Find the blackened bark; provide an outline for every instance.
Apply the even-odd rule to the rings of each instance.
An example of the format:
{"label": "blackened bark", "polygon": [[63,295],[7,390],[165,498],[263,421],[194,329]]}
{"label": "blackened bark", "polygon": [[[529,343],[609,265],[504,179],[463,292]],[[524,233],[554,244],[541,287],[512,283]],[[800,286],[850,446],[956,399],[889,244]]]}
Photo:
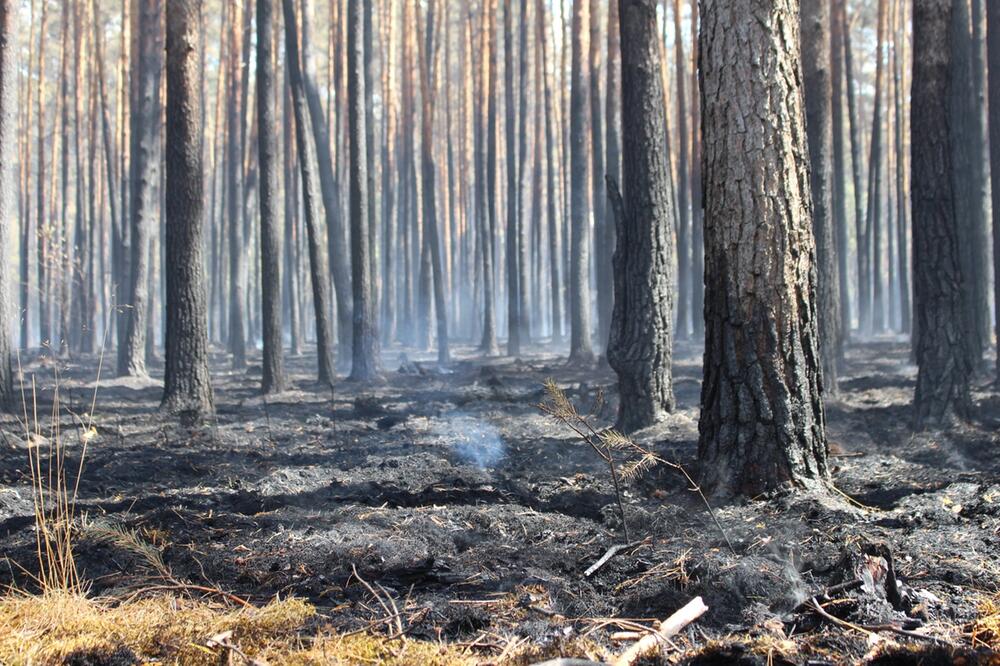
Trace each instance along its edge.
{"label": "blackened bark", "polygon": [[284,387],[281,315],[281,226],[277,218],[276,142],[275,131],[273,48],[273,3],[269,0],[257,0],[257,89],[258,155],[260,174],[259,196],[260,212],[260,243],[263,347],[262,389],[265,394],[280,392]]}
{"label": "blackened bark", "polygon": [[834,244],[834,223],[832,209],[832,85],[830,70],[830,0],[802,0],[800,31],[807,130],[811,168],[810,176],[813,210],[813,229],[816,246],[817,300],[819,339],[823,373],[823,384],[826,394],[832,396],[838,394],[837,369],[840,352],[840,326],[839,273]]}
{"label": "blackened bark", "polygon": [[201,20],[202,0],[166,0],[166,59],[167,93],[165,158],[166,166],[166,216],[165,237],[167,269],[166,274],[166,357],[163,408],[173,413],[207,414],[213,412],[213,400],[208,361],[207,299],[203,263],[204,182],[201,143],[203,133],[201,104],[202,70],[200,64]]}
{"label": "blackened bark", "polygon": [[570,102],[570,159],[571,225],[570,278],[569,282],[571,337],[570,361],[584,364],[592,362],[594,355],[591,337],[590,289],[589,279],[590,257],[590,196],[592,183],[588,177],[588,135],[590,128],[590,84],[587,69],[587,56],[589,41],[589,0],[574,0],[572,26],[572,66]]}
{"label": "blackened bark", "polygon": [[159,0],[140,0],[138,62],[134,70],[137,81],[136,107],[131,114],[131,175],[131,244],[129,316],[124,345],[123,365],[118,368],[120,376],[146,376],[146,340],[148,327],[150,235],[159,210],[159,199],[155,195],[155,187],[159,179],[155,149],[160,116],[156,103],[160,64],[157,47],[161,16]]}
{"label": "blackened bark", "polygon": [[[825,418],[822,397],[816,303],[816,282],[804,113],[802,107],[799,53],[799,4],[797,0],[704,0],[700,43],[706,215],[706,342],[699,451],[702,478],[708,490],[752,496],[778,487],[821,487],[828,475]],[[745,56],[755,54],[752,68]]]}
{"label": "blackened bark", "polygon": [[992,210],[993,259],[994,275],[994,321],[997,334],[997,364],[996,369],[997,381],[1000,382],[1000,299],[995,296],[1000,293],[1000,112],[1000,47],[1000,4],[993,2],[986,2],[987,15],[988,77],[988,90],[989,108],[993,110],[989,124],[990,151],[991,159]]}
{"label": "blackened bark", "polygon": [[365,116],[365,98],[363,24],[363,10],[360,0],[348,0],[348,104],[350,176],[350,218],[353,309],[353,349],[351,379],[358,381],[371,381],[381,374],[380,343],[377,331],[375,306],[373,295],[370,240],[368,232],[367,159]]}
{"label": "blackened bark", "polygon": [[609,175],[609,193],[615,215],[618,243],[614,255],[614,306],[607,353],[608,361],[618,375],[620,396],[618,428],[628,433],[656,423],[674,408],[671,368],[673,297],[672,236],[667,154],[658,148],[665,142],[666,126],[655,0],[622,0],[620,18],[624,176],[626,187],[624,201],[618,193],[614,179]]}
{"label": "blackened bark", "polygon": [[313,296],[318,360],[318,379],[321,384],[332,385],[334,374],[331,351],[330,323],[327,305],[329,301],[329,284],[327,280],[327,265],[319,238],[320,197],[317,167],[316,149],[309,131],[310,121],[301,69],[293,0],[282,0],[286,42],[286,56],[295,122],[296,144],[298,152]]}
{"label": "blackened bark", "polygon": [[7,241],[10,237],[10,221],[15,213],[15,185],[13,168],[17,157],[16,121],[17,91],[17,49],[15,27],[15,0],[0,0],[0,237],[4,250],[0,252],[0,410],[11,410],[14,406],[13,374],[11,365],[13,318],[12,290],[13,286]]}
{"label": "blackened bark", "polygon": [[919,367],[915,397],[915,424],[919,427],[941,423],[954,415],[962,416],[968,410],[970,365],[965,343],[967,318],[963,315],[963,283],[959,250],[959,223],[956,217],[956,193],[952,175],[954,153],[949,128],[951,119],[953,11],[953,0],[915,0],[913,26],[914,62],[911,106],[913,253],[916,327],[919,332],[916,342],[916,359]]}

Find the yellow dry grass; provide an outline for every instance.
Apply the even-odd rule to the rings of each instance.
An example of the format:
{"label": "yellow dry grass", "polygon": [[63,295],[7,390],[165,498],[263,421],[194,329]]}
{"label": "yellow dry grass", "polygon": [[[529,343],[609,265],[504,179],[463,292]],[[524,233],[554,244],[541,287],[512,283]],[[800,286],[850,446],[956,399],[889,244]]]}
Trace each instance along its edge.
{"label": "yellow dry grass", "polygon": [[237,648],[229,663],[240,664],[251,658],[269,664],[309,665],[314,664],[379,664],[445,666],[465,666],[473,661],[457,651],[437,644],[403,639],[392,640],[367,634],[344,636],[313,629],[319,622],[314,608],[301,600],[275,601],[259,609],[236,609],[187,599],[164,596],[121,604],[103,602],[77,594],[54,592],[36,596],[12,593],[0,598],[0,665],[17,666],[60,664],[73,652],[110,652],[126,646],[141,660],[166,664],[205,665],[225,663],[227,649],[212,644],[211,639],[231,631],[230,644]]}

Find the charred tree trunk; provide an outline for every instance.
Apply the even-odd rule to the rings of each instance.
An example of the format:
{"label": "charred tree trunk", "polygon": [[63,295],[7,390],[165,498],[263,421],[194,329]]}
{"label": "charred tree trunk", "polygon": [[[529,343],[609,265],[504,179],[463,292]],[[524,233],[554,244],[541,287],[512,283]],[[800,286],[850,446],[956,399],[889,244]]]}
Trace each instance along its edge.
{"label": "charred tree trunk", "polygon": [[273,42],[273,5],[271,0],[257,0],[257,49],[256,53],[258,141],[260,180],[259,186],[261,282],[263,343],[262,391],[267,394],[283,391],[285,381],[283,361],[281,314],[282,310],[281,291],[281,227],[278,220],[275,128]]}
{"label": "charred tree trunk", "polygon": [[832,179],[833,175],[831,118],[832,112],[832,93],[830,69],[830,0],[802,0],[800,29],[807,132],[811,167],[810,176],[813,210],[813,230],[816,246],[817,300],[819,340],[823,373],[823,384],[827,395],[835,396],[838,392],[838,360],[841,353],[839,341],[840,325],[839,277],[834,244],[834,222],[832,212]]}
{"label": "charred tree trunk", "polygon": [[588,177],[588,135],[590,128],[590,84],[587,68],[587,57],[589,42],[589,0],[573,0],[572,53],[572,71],[570,111],[571,248],[570,257],[570,304],[571,338],[570,361],[586,365],[594,360],[594,355],[591,337],[590,287],[589,281],[590,255],[590,196],[592,183]]}
{"label": "charred tree trunk", "polygon": [[[816,286],[804,112],[801,106],[799,52],[781,45],[799,44],[798,0],[705,0],[702,6],[703,29],[700,36],[706,216],[706,343],[699,451],[702,479],[711,491],[751,495],[786,486],[813,488],[824,486],[828,469],[817,321]],[[756,54],[756,67],[732,66],[748,53]]]}
{"label": "charred tree trunk", "polygon": [[330,324],[327,304],[329,300],[329,284],[327,280],[327,268],[319,231],[321,201],[317,173],[316,148],[312,141],[310,120],[299,57],[298,39],[293,0],[283,0],[286,46],[286,64],[288,69],[295,123],[296,144],[298,152],[310,269],[316,329],[316,340],[318,359],[318,382],[331,387],[334,377],[334,371],[331,352]]}
{"label": "charred tree trunk", "polygon": [[201,141],[203,136],[200,57],[202,0],[166,0],[166,77],[167,93],[165,158],[166,166],[166,214],[165,241],[167,257],[166,286],[166,357],[163,408],[172,413],[208,414],[214,410],[208,360],[207,300],[203,262],[204,186]]}
{"label": "charred tree trunk", "polygon": [[377,329],[372,279],[370,238],[368,232],[368,174],[365,112],[364,45],[363,40],[364,18],[360,0],[348,0],[348,80],[350,183],[350,217],[353,306],[353,349],[351,379],[358,381],[371,381],[381,374],[380,344]]}
{"label": "charred tree trunk", "polygon": [[628,433],[656,423],[675,407],[671,372],[673,296],[672,242],[668,158],[659,147],[665,143],[666,127],[655,0],[622,0],[620,14],[624,176],[626,187],[624,200],[618,193],[614,178],[608,177],[610,199],[615,214],[618,243],[614,255],[614,305],[607,357],[619,380],[618,428]]}
{"label": "charred tree trunk", "polygon": [[956,194],[952,177],[954,155],[949,127],[951,123],[953,12],[953,0],[917,0],[914,4],[913,30],[914,62],[911,109],[913,252],[916,326],[918,330],[916,356],[919,369],[915,394],[915,422],[918,427],[940,423],[954,415],[963,416],[969,408],[969,378],[971,369],[965,344],[967,319],[963,312],[963,280],[959,250],[959,222],[956,218]]}
{"label": "charred tree trunk", "polygon": [[15,0],[0,0],[0,235],[4,248],[0,253],[0,410],[12,410],[14,406],[14,392],[11,359],[12,350],[13,306],[12,302],[13,286],[7,241],[10,237],[10,221],[16,213],[15,200],[14,162],[17,158],[16,117],[17,95],[17,64]]}

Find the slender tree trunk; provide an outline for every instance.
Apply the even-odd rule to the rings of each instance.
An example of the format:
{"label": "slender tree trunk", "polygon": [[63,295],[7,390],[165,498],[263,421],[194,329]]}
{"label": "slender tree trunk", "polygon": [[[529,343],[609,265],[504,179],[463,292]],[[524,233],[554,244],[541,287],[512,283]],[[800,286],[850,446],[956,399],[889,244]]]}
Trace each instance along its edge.
{"label": "slender tree trunk", "polygon": [[12,355],[13,306],[12,302],[13,286],[9,253],[6,249],[11,229],[10,221],[16,213],[14,167],[17,156],[16,120],[17,100],[17,29],[15,0],[0,0],[0,239],[5,249],[0,254],[0,410],[13,410],[15,402],[11,359]]}
{"label": "slender tree trunk", "polygon": [[[607,37],[607,80],[605,117],[606,127],[606,174],[617,183],[622,183],[622,77],[620,9],[618,0],[610,0],[608,4]],[[598,286],[607,284],[609,288],[598,293],[599,320],[606,322],[608,327],[600,329],[600,343],[608,346],[614,302],[614,278],[613,259],[617,240],[617,219],[608,219],[601,228],[598,240],[602,249],[597,258]]]}
{"label": "slender tree trunk", "polygon": [[48,3],[42,0],[39,34],[37,102],[37,194],[36,217],[36,262],[39,322],[39,337],[42,347],[51,343],[51,332],[48,269],[51,228],[47,218],[46,197],[46,185],[45,132],[46,118],[44,102],[46,66],[45,52],[49,38],[47,34],[48,16]]}
{"label": "slender tree trunk", "polygon": [[327,305],[329,301],[329,284],[326,278],[328,265],[325,259],[319,233],[320,197],[317,170],[316,148],[312,141],[310,120],[299,57],[299,48],[293,0],[283,0],[286,46],[286,62],[292,94],[296,140],[298,152],[313,298],[318,360],[318,381],[324,385],[333,385],[334,372],[331,349],[330,323]]}
{"label": "slender tree trunk", "polygon": [[590,0],[589,31],[589,77],[591,156],[592,204],[593,224],[590,235],[596,291],[598,349],[602,351],[607,344],[611,323],[611,307],[614,285],[610,275],[602,275],[602,271],[611,261],[611,248],[605,247],[602,241],[607,226],[613,224],[609,217],[606,182],[604,112],[601,96],[602,41],[600,14],[601,0]]}
{"label": "slender tree trunk", "polygon": [[990,170],[991,178],[994,294],[994,319],[997,350],[996,380],[1000,385],[1000,112],[1000,46],[1000,6],[995,2],[987,2],[986,7],[988,24],[987,31],[988,53],[988,93],[989,107],[992,111],[989,124],[991,166]]}
{"label": "slender tree trunk", "polygon": [[495,299],[495,286],[496,232],[498,225],[497,200],[498,143],[497,132],[497,103],[499,86],[497,45],[496,44],[496,0],[486,0],[485,9],[485,29],[486,51],[488,55],[488,74],[484,77],[485,91],[484,111],[487,125],[485,174],[486,184],[487,213],[482,230],[484,236],[483,251],[484,283],[484,316],[483,335],[480,348],[486,355],[492,356],[498,353],[498,344],[496,330]]}
{"label": "slender tree trunk", "polygon": [[692,196],[691,200],[692,216],[692,317],[695,338],[700,341],[704,339],[705,326],[704,313],[705,289],[704,275],[705,261],[704,236],[704,205],[702,191],[702,133],[700,104],[696,101],[700,98],[699,55],[698,35],[699,31],[699,17],[698,0],[691,0],[692,65],[691,72],[691,105],[692,125],[691,180]]}
{"label": "slender tree trunk", "polygon": [[594,355],[591,337],[590,290],[589,276],[590,260],[590,190],[592,183],[588,177],[588,134],[590,126],[590,86],[586,56],[589,44],[589,0],[574,0],[573,6],[571,99],[570,108],[571,198],[571,219],[572,223],[570,264],[571,336],[570,362],[586,364],[592,362]]}
{"label": "slender tree trunk", "polygon": [[259,197],[260,212],[261,286],[263,330],[263,352],[262,391],[266,394],[282,392],[285,384],[283,360],[281,313],[281,244],[280,223],[277,217],[278,206],[277,194],[276,152],[274,96],[273,31],[273,6],[271,0],[257,0],[257,35],[256,58],[257,86],[258,154],[260,174]]}
{"label": "slender tree trunk", "polygon": [[242,72],[239,45],[240,27],[242,23],[239,12],[250,8],[234,4],[230,16],[230,39],[227,111],[228,135],[226,161],[226,173],[228,212],[227,221],[229,260],[229,332],[228,345],[232,358],[233,368],[239,370],[246,366],[246,344],[244,296],[244,261],[245,246],[242,227],[242,205],[244,185],[241,178],[244,156],[244,143],[240,126],[245,112],[241,105],[244,100],[242,94]]}
{"label": "slender tree trunk", "polygon": [[161,16],[159,0],[140,0],[139,23],[139,61],[135,69],[138,78],[136,100],[137,106],[131,115],[133,148],[131,152],[131,247],[130,314],[125,341],[124,366],[119,368],[119,375],[146,376],[146,345],[148,328],[150,236],[159,208],[159,201],[155,194],[155,185],[159,178],[155,156],[155,148],[160,116],[156,104],[159,63],[157,47]]}
{"label": "slender tree trunk", "polygon": [[832,96],[830,64],[830,0],[802,0],[800,30],[807,132],[811,167],[810,176],[813,209],[813,230],[816,247],[817,299],[819,341],[823,373],[823,385],[827,395],[836,396],[838,392],[838,372],[840,320],[839,280],[834,241],[834,219],[831,211],[833,167],[832,154]]}
{"label": "slender tree trunk", "polygon": [[[787,486],[811,488],[824,487],[828,472],[817,319],[815,251],[811,223],[805,118],[801,104],[799,52],[781,45],[799,44],[798,0],[705,0],[702,6],[704,24],[712,28],[701,32],[702,95],[706,216],[706,344],[700,430],[699,461],[705,486],[712,491],[753,496],[768,490]],[[748,53],[755,53],[755,67],[730,66]]]}
{"label": "slender tree trunk", "polygon": [[679,339],[686,340],[689,336],[689,321],[693,314],[691,310],[691,284],[692,280],[691,257],[691,226],[690,203],[689,139],[686,88],[686,60],[684,54],[680,0],[673,0],[673,11],[675,58],[676,109],[678,128],[679,161],[677,169],[678,179],[677,187],[678,231],[677,235],[678,283],[677,321],[676,334]]}
{"label": "slender tree trunk", "polygon": [[877,48],[875,90],[869,165],[868,206],[866,220],[866,269],[869,275],[872,298],[869,326],[862,326],[862,330],[877,333],[885,330],[885,311],[882,266],[882,217],[881,219],[883,178],[882,162],[883,99],[884,81],[884,47],[885,43],[887,4],[886,0],[878,0]]}
{"label": "slender tree trunk", "polygon": [[969,363],[974,370],[980,366],[987,341],[984,324],[988,319],[988,251],[985,216],[985,175],[981,152],[985,137],[981,108],[975,84],[976,71],[983,61],[975,56],[975,46],[971,31],[969,0],[953,0],[951,48],[952,46],[949,126],[952,132],[953,168],[955,203],[959,234],[959,258],[964,285],[965,339]]}
{"label": "slender tree trunk", "polygon": [[830,19],[831,31],[831,106],[833,169],[832,213],[835,230],[835,249],[837,260],[838,286],[840,305],[839,331],[836,340],[837,362],[843,362],[845,343],[851,330],[851,302],[849,288],[849,270],[848,263],[849,251],[848,214],[846,159],[844,140],[845,129],[844,114],[844,26],[841,17],[846,0],[833,0]]}
{"label": "slender tree trunk", "polygon": [[166,357],[163,408],[172,413],[209,414],[214,410],[208,359],[208,332],[203,250],[204,200],[203,152],[200,144],[204,130],[202,119],[202,69],[200,65],[201,21],[202,0],[166,0],[166,52],[167,94],[165,158],[166,166],[166,229],[165,242],[167,255],[166,288]]}
{"label": "slender tree trunk", "polygon": [[[558,156],[558,140],[554,116],[552,83],[548,71],[549,56],[548,52],[549,42],[546,29],[546,11],[545,0],[538,0],[537,11],[539,55],[542,61],[544,86],[546,177],[548,220],[549,263],[551,295],[551,318],[552,338],[554,343],[561,343],[564,337],[563,320],[563,310],[562,231],[557,173],[561,166]],[[617,2],[613,1],[613,5],[617,6]]]}
{"label": "slender tree trunk", "polygon": [[951,175],[954,155],[949,127],[951,110],[950,97],[953,80],[953,0],[917,0],[914,4],[913,31],[914,50],[911,122],[912,160],[912,192],[915,306],[918,331],[916,357],[919,370],[915,395],[915,424],[919,427],[941,423],[954,415],[962,416],[968,412],[970,364],[965,343],[967,318],[963,316],[963,291],[954,182]]}
{"label": "slender tree trunk", "polygon": [[363,37],[363,13],[360,0],[348,0],[348,96],[350,136],[350,212],[353,307],[353,360],[351,378],[356,381],[371,381],[381,374],[380,346],[377,331],[375,305],[373,296],[370,237],[368,233],[367,156],[365,113],[365,82],[363,69],[365,56]]}
{"label": "slender tree trunk", "polygon": [[908,334],[912,330],[912,302],[910,278],[911,271],[908,258],[909,236],[907,232],[910,217],[906,187],[906,154],[904,140],[905,131],[904,100],[905,93],[903,81],[904,43],[905,4],[900,0],[895,0],[896,28],[893,42],[894,64],[894,99],[896,118],[895,123],[896,163],[897,231],[898,265],[897,272],[899,279],[901,332]]}
{"label": "slender tree trunk", "polygon": [[609,190],[616,221],[618,243],[614,254],[614,311],[608,346],[608,360],[619,379],[618,429],[629,432],[649,426],[663,419],[674,407],[671,370],[673,297],[672,240],[668,169],[670,160],[658,147],[664,144],[667,131],[660,66],[660,50],[656,25],[656,3],[652,0],[622,0],[621,5],[621,57],[625,200],[619,195],[613,175],[608,176]]}
{"label": "slender tree trunk", "polygon": [[865,333],[870,329],[871,315],[871,294],[870,265],[867,260],[868,250],[865,228],[866,221],[863,194],[861,129],[856,100],[856,83],[851,36],[847,20],[845,5],[841,5],[839,20],[844,38],[844,57],[849,128],[851,148],[852,176],[854,189],[857,289],[856,298],[858,313],[858,324],[860,332]]}
{"label": "slender tree trunk", "polygon": [[515,78],[513,24],[514,0],[504,2],[505,104],[506,173],[507,193],[506,253],[508,354],[515,357],[521,353],[521,312],[520,259],[519,202],[520,196],[518,175],[519,167],[516,141],[518,134],[515,89],[516,82]]}

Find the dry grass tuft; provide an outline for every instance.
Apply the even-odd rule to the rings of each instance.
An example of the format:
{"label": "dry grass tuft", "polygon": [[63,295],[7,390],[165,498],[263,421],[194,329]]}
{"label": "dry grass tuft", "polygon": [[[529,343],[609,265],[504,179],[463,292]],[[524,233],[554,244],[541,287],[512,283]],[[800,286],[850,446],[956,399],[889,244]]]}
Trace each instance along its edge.
{"label": "dry grass tuft", "polygon": [[[10,594],[0,599],[0,663],[10,666],[60,664],[71,654],[108,654],[127,647],[142,663],[154,660],[162,664],[211,665],[227,662],[237,664],[253,660],[274,664],[349,664],[372,663],[401,665],[457,666],[471,664],[472,660],[437,644],[401,639],[390,640],[372,635],[341,636],[316,630],[318,617],[313,606],[296,599],[276,601],[260,609],[239,609],[186,599],[164,596],[117,605],[61,591],[37,596]],[[211,639],[232,632],[225,643],[235,648],[232,655]]]}
{"label": "dry grass tuft", "polygon": [[973,648],[985,648],[996,651],[1000,651],[1000,597],[993,596],[982,599],[978,608],[979,614],[977,619],[972,623],[970,632]]}

